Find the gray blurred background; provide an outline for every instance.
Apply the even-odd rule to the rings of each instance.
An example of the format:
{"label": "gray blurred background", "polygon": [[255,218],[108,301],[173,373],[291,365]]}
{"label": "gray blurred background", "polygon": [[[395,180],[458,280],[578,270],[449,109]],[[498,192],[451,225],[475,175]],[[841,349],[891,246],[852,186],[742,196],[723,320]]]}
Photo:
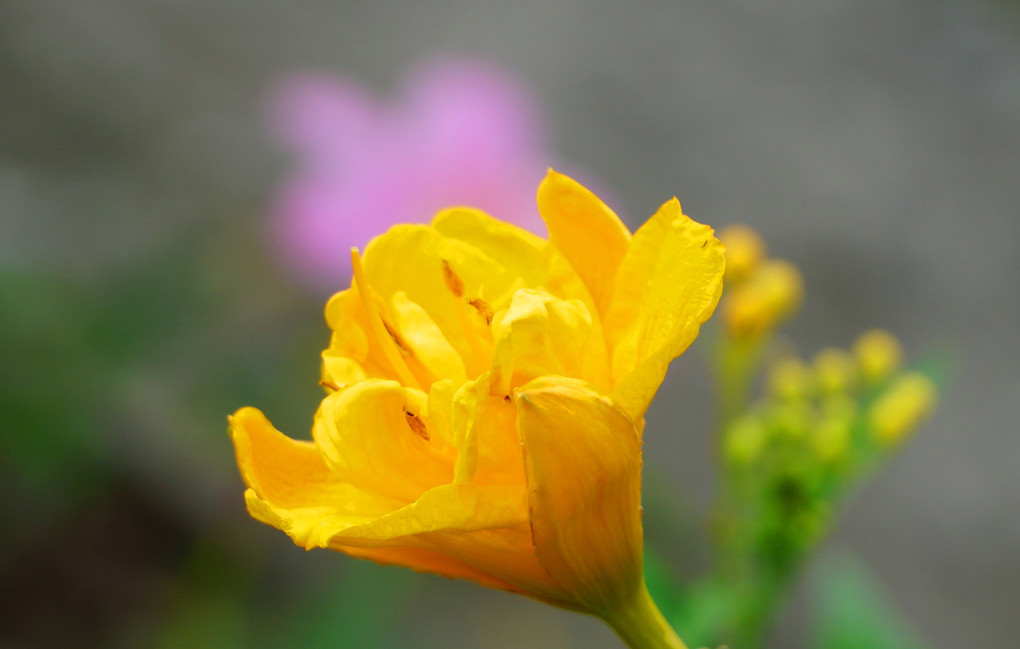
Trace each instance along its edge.
{"label": "gray blurred background", "polygon": [[[0,265],[31,281],[9,294],[32,306],[1,376],[41,403],[32,411],[60,457],[0,458],[6,515],[0,578],[10,647],[103,641],[113,646],[172,646],[205,622],[166,621],[208,614],[212,638],[239,609],[220,591],[218,571],[238,557],[267,571],[244,583],[242,602],[272,610],[273,598],[354,574],[342,556],[297,551],[281,534],[247,519],[222,417],[247,402],[264,408],[282,430],[305,431],[315,402],[316,351],[327,343],[318,300],[301,296],[271,270],[260,231],[265,204],[287,163],[266,136],[261,111],[267,85],[295,67],[347,72],[385,93],[413,61],[439,53],[474,54],[507,66],[531,85],[547,110],[554,148],[610,188],[616,210],[635,226],[673,194],[697,220],[717,226],[742,220],[761,230],[774,255],[791,259],[806,275],[806,306],[788,333],[808,355],[825,345],[847,346],[864,328],[885,326],[903,339],[910,355],[948,348],[954,371],[938,413],[890,467],[854,498],[823,553],[849,547],[879,576],[901,612],[933,648],[1014,646],[1020,634],[1020,347],[1018,343],[1020,256],[1020,14],[1015,3],[978,0],[598,2],[373,2],[193,0],[3,1],[0,5]],[[618,641],[597,622],[474,585],[383,571],[408,589],[387,623],[407,647],[616,647]],[[677,513],[704,511],[712,492],[709,390],[697,349],[676,364],[650,415],[645,441],[647,470],[681,494]],[[805,586],[785,614],[771,646],[800,648],[811,597]],[[26,632],[26,623],[90,629],[78,635]],[[305,382],[291,398],[271,389],[281,375]],[[85,348],[107,350],[81,355],[74,328],[84,319],[92,323]],[[207,553],[198,530],[210,530],[227,544]],[[193,584],[218,605],[194,608]],[[6,441],[34,432],[7,422]],[[234,390],[221,399],[203,391],[227,384]]]}

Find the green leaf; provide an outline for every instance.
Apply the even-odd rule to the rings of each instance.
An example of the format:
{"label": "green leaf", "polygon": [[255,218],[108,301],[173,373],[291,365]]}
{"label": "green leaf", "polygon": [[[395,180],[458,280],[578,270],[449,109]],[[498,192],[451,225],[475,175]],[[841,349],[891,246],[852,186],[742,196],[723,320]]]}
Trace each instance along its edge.
{"label": "green leaf", "polygon": [[862,562],[848,555],[827,559],[822,565],[817,585],[817,614],[813,636],[815,649],[928,649],[926,645],[895,610],[888,595]]}

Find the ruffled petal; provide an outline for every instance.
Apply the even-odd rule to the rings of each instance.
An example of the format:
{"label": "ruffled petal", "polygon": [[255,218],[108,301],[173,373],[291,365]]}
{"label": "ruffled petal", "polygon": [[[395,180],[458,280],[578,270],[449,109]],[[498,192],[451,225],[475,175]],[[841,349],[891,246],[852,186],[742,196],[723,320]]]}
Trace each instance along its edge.
{"label": "ruffled petal", "polygon": [[561,605],[569,605],[535,559],[527,517],[527,497],[523,486],[479,485],[441,485],[424,491],[416,501],[402,506],[398,501],[342,482],[323,460],[314,444],[292,440],[275,430],[258,410],[246,407],[230,418],[241,474],[249,487],[244,496],[251,516],[286,532],[296,544],[304,548],[329,547],[351,554],[448,576],[468,578],[487,586],[527,593]]}
{"label": "ruffled petal", "polygon": [[539,211],[547,226],[552,244],[562,253],[585,283],[598,309],[600,316],[604,316],[612,296],[616,273],[627,250],[631,236],[627,227],[609,207],[590,191],[572,179],[550,169],[539,187],[537,197]]}
{"label": "ruffled petal", "polygon": [[401,502],[360,489],[342,481],[331,470],[312,443],[290,439],[275,429],[260,411],[253,408],[242,408],[230,418],[230,429],[241,475],[248,488],[245,497],[250,512],[256,519],[287,532],[298,545],[308,548],[323,546],[331,532],[329,525],[351,525],[378,517],[397,509]]}
{"label": "ruffled petal", "polygon": [[594,313],[594,304],[583,281],[564,256],[547,241],[525,230],[493,218],[479,210],[458,207],[439,212],[433,220],[432,227],[445,236],[465,242],[505,267],[510,276],[518,278],[519,282],[510,286],[511,291],[500,300],[495,299],[488,301],[495,310],[506,308],[513,293],[520,288],[540,289],[563,299],[575,298],[584,301],[587,308]]}
{"label": "ruffled petal", "polygon": [[313,429],[314,440],[326,462],[340,479],[362,489],[406,503],[414,501],[429,488],[452,481],[455,452],[439,435],[432,435],[422,414],[425,409],[426,395],[420,391],[400,386],[397,382],[368,379],[326,396],[316,414]]}
{"label": "ruffled petal", "polygon": [[358,362],[331,349],[328,349],[322,352],[322,377],[321,384],[331,389],[336,390],[358,382],[367,378],[367,373]]}
{"label": "ruffled petal", "polygon": [[403,291],[398,291],[391,299],[391,305],[395,320],[396,327],[411,356],[411,361],[420,364],[426,372],[435,378],[449,378],[460,384],[467,379],[466,371],[463,359],[446,338],[438,326],[424,308],[409,299]]}
{"label": "ruffled petal", "polygon": [[519,451],[520,442],[516,432],[516,411],[507,394],[493,394],[488,374],[484,374],[478,379],[464,384],[457,390],[453,400],[452,422],[457,448],[457,457],[454,481],[458,484],[501,485],[523,485],[525,480],[523,464]]}
{"label": "ruffled petal", "polygon": [[[444,485],[428,491],[416,502],[372,521],[337,531],[329,546],[346,552],[352,549],[385,547],[402,548],[393,557],[416,569],[445,574],[442,569],[453,565],[467,568],[464,573],[457,574],[484,584],[521,592],[561,605],[570,606],[573,600],[548,574],[536,558],[528,520],[528,498],[524,486],[478,485]],[[427,551],[424,556],[407,550]],[[447,558],[437,562],[437,554]],[[487,578],[478,579],[479,573]]]}
{"label": "ruffled petal", "polygon": [[333,541],[351,545],[389,541],[427,533],[449,532],[464,533],[512,527],[527,521],[526,493],[523,487],[496,485],[460,485],[446,484],[427,490],[414,502],[395,511],[337,532]]}
{"label": "ruffled petal", "polygon": [[365,275],[375,291],[386,301],[399,292],[426,312],[449,343],[463,360],[469,375],[476,376],[487,369],[487,361],[492,349],[488,321],[483,312],[469,303],[473,300],[482,300],[478,304],[507,300],[522,282],[503,266],[469,244],[446,237],[425,225],[403,225],[395,227],[373,240],[366,249],[363,259]]}
{"label": "ruffled petal", "polygon": [[456,447],[456,439],[453,422],[453,414],[454,398],[458,385],[448,378],[434,382],[430,389],[426,405],[426,409],[423,415],[430,431],[449,446]]}
{"label": "ruffled petal", "polygon": [[641,445],[634,423],[626,411],[589,384],[574,378],[544,376],[526,385],[517,393],[518,425],[526,467],[532,532],[539,562],[559,584],[590,611],[604,613],[630,597],[641,580],[642,542],[640,495]]}
{"label": "ruffled petal", "polygon": [[299,507],[332,506],[336,503],[336,496],[344,490],[343,484],[324,461],[314,443],[291,439],[274,428],[262,412],[255,408],[244,407],[229,418],[230,433],[241,475],[246,485],[264,498],[284,507],[295,508]]}
{"label": "ruffled petal", "polygon": [[396,380],[400,377],[394,370],[379,342],[372,333],[358,288],[353,287],[333,295],[327,303],[325,310],[325,318],[332,331],[329,347],[323,352],[324,371],[323,380],[338,387],[355,382],[358,376]]}
{"label": "ruffled petal", "polygon": [[254,489],[249,489],[244,493],[248,511],[253,518],[283,531],[299,546],[308,549],[328,547],[329,541],[336,530],[367,522],[399,508],[402,504],[397,501],[364,491],[346,483],[339,483],[335,497],[335,505],[288,507],[277,504],[260,496]]}
{"label": "ruffled petal", "polygon": [[522,588],[513,585],[466,563],[460,559],[436,550],[430,550],[418,547],[382,546],[378,547],[346,546],[338,543],[330,548],[354,557],[368,559],[383,565],[394,565],[409,568],[418,572],[435,574],[450,578],[466,579],[487,587],[525,594]]}
{"label": "ruffled petal", "polygon": [[662,206],[654,216],[636,232],[620,266],[605,323],[605,334],[612,350],[613,398],[637,420],[642,417],[664,377],[670,361],[681,354],[696,338],[701,324],[711,316],[720,298],[725,263],[723,246],[715,237],[711,228],[693,221],[682,213],[680,203],[675,198]]}
{"label": "ruffled petal", "polygon": [[605,345],[601,336],[593,336],[594,320],[581,300],[562,300],[543,292],[523,288],[515,294],[508,310],[500,312],[493,321],[493,333],[495,348],[490,378],[492,394],[507,395],[514,388],[544,374],[581,376],[607,390],[609,386],[609,376]]}

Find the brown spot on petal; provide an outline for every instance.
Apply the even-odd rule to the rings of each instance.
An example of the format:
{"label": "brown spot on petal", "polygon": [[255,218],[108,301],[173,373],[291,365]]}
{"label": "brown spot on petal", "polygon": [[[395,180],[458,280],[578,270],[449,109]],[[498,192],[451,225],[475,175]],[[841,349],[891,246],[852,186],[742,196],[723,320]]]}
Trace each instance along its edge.
{"label": "brown spot on petal", "polygon": [[430,436],[423,421],[416,415],[404,408],[405,418],[410,429],[419,436],[426,441],[430,441]]}
{"label": "brown spot on petal", "polygon": [[483,300],[479,298],[475,298],[467,300],[468,304],[474,308],[486,319],[486,324],[490,324],[494,315],[494,312],[490,306]]}
{"label": "brown spot on petal", "polygon": [[319,385],[335,392],[340,390],[340,387],[336,383],[331,380],[327,379],[322,379],[319,381]]}
{"label": "brown spot on petal", "polygon": [[455,272],[452,268],[448,260],[444,259],[442,261],[442,267],[444,279],[447,286],[454,296],[458,298],[463,297],[464,288],[464,284],[462,280]]}
{"label": "brown spot on petal", "polygon": [[406,355],[413,356],[412,351],[409,346],[395,330],[383,318],[382,322],[385,329],[399,349]]}

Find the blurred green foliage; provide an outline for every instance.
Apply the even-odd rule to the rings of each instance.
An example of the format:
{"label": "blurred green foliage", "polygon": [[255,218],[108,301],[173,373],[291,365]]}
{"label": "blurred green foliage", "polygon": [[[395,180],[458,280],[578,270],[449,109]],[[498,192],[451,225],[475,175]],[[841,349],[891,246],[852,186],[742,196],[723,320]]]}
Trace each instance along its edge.
{"label": "blurred green foliage", "polygon": [[129,264],[96,275],[0,266],[0,478],[15,525],[0,540],[0,636],[17,646],[294,647],[336,646],[338,636],[350,647],[396,647],[391,624],[416,583],[410,573],[328,555],[327,570],[284,570],[278,549],[293,550],[286,541],[265,533],[246,514],[226,429],[226,415],[245,403],[261,402],[283,424],[305,431],[318,394],[317,352],[326,334],[320,299],[296,289],[267,261],[252,220],[243,228],[214,223],[172,237]]}
{"label": "blurred green foliage", "polygon": [[876,580],[859,561],[848,555],[827,558],[822,564],[814,589],[817,593],[815,605],[814,646],[818,649],[923,649],[927,647],[896,613],[896,608]]}

